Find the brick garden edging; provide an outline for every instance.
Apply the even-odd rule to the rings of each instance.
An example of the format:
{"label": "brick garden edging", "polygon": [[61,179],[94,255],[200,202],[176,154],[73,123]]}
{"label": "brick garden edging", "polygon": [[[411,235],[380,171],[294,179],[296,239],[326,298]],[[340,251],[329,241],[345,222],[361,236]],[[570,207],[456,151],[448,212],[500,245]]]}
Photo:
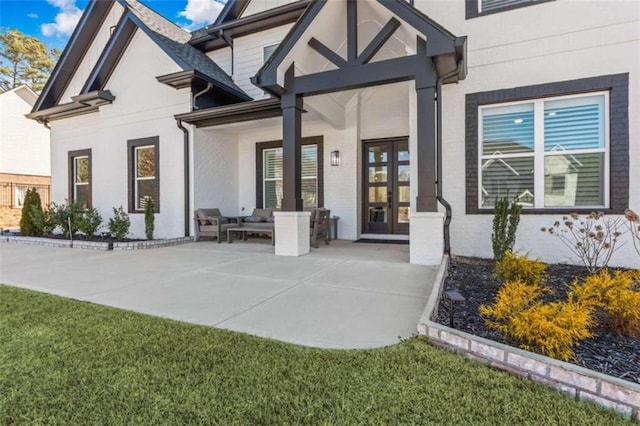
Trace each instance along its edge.
{"label": "brick garden edging", "polygon": [[112,243],[77,240],[70,241],[61,239],[32,237],[27,237],[8,235],[1,235],[0,242],[7,243],[37,245],[51,247],[76,248],[105,251],[114,250],[135,250],[157,248],[178,245],[188,243],[193,241],[193,237],[185,237],[170,239],[162,239],[145,241],[125,242],[116,242]]}
{"label": "brick garden edging", "polygon": [[522,376],[559,390],[578,399],[588,400],[612,409],[630,418],[640,421],[640,385],[565,362],[483,338],[448,327],[433,321],[437,314],[438,304],[442,292],[449,259],[445,258],[438,272],[434,290],[430,296],[417,328],[418,335],[425,337],[436,345],[464,355],[469,358],[516,375]]}

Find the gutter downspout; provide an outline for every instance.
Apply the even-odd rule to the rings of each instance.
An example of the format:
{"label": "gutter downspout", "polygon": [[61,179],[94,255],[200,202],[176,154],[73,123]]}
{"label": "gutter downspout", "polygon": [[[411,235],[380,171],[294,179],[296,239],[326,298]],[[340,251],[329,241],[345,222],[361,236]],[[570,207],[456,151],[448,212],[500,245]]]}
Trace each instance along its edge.
{"label": "gutter downspout", "polygon": [[36,121],[44,126],[48,129],[51,130],[51,128],[48,120],[43,118],[44,119],[40,119],[36,120]]}
{"label": "gutter downspout", "polygon": [[185,220],[184,227],[185,237],[190,237],[190,179],[189,156],[189,132],[183,125],[182,120],[176,120],[177,127],[183,132],[184,154],[184,215]]}
{"label": "gutter downspout", "polygon": [[459,59],[456,69],[448,73],[444,74],[437,79],[436,89],[437,103],[437,134],[436,138],[437,148],[437,173],[436,182],[437,200],[442,204],[445,209],[446,213],[444,225],[444,253],[450,256],[451,252],[450,243],[450,225],[452,218],[452,209],[450,203],[443,197],[442,184],[443,175],[442,170],[442,97],[441,97],[443,81],[460,73],[463,66],[463,61]]}
{"label": "gutter downspout", "polygon": [[196,93],[192,96],[192,110],[200,109],[196,106],[196,104],[197,98],[211,91],[214,87],[212,83],[208,83],[206,88]]}

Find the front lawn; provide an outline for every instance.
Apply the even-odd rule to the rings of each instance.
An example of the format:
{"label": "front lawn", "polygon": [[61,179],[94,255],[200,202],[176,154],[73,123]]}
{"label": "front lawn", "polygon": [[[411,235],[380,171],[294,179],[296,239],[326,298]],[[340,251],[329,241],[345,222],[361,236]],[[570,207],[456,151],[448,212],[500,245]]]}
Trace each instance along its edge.
{"label": "front lawn", "polygon": [[414,339],[387,348],[363,351],[347,351],[311,349],[216,329],[176,322],[0,285],[0,425],[33,423],[100,424],[198,424],[202,423],[273,424],[291,423],[306,424],[409,424],[629,424],[613,413],[590,403],[579,402],[538,384],[487,368]]}

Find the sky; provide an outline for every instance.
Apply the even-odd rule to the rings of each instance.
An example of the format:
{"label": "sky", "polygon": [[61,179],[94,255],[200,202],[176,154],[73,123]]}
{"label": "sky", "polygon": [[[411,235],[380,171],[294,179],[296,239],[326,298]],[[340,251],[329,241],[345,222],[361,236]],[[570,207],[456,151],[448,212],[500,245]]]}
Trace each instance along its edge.
{"label": "sky", "polygon": [[[0,0],[0,27],[2,31],[15,28],[28,35],[38,38],[51,48],[63,49],[89,0]],[[188,30],[196,29],[211,23],[223,7],[226,0],[139,0],[162,15]]]}

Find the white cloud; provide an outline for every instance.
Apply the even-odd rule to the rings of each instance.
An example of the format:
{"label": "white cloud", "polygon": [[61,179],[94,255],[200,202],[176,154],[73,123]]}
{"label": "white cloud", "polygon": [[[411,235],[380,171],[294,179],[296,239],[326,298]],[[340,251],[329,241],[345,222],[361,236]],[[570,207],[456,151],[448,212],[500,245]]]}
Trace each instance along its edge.
{"label": "white cloud", "polygon": [[52,23],[46,23],[41,25],[41,30],[44,36],[49,37],[57,36],[60,37],[67,37],[71,35],[83,12],[76,6],[76,0],[45,0],[50,4],[60,10]]}
{"label": "white cloud", "polygon": [[35,13],[29,13],[28,12],[27,17],[34,19],[40,18],[39,17],[39,15]]}
{"label": "white cloud", "polygon": [[187,28],[193,29],[197,27],[213,23],[216,18],[224,6],[223,2],[215,0],[188,0],[186,5],[183,11],[179,12],[178,16],[184,17],[192,22]]}

